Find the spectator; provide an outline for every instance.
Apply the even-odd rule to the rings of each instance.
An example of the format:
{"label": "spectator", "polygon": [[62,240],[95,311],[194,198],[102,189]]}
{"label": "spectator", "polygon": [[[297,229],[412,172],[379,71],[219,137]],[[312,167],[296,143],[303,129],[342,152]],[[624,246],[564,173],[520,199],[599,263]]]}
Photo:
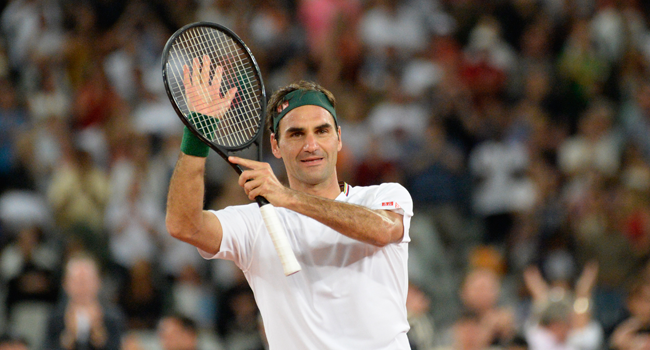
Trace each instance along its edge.
{"label": "spectator", "polygon": [[144,173],[139,171],[134,173],[125,196],[119,196],[110,202],[106,211],[106,226],[109,230],[109,247],[112,260],[124,270],[130,270],[141,261],[153,263],[155,258],[160,252],[160,247],[165,233],[164,222],[164,211],[145,189]]}
{"label": "spectator", "polygon": [[359,24],[359,34],[362,40],[369,48],[371,54],[379,52],[386,49],[393,48],[400,52],[410,53],[420,51],[426,47],[428,40],[425,23],[425,19],[422,13],[409,2],[402,2],[395,0],[377,0],[372,2],[370,8],[363,14]]}
{"label": "spectator", "polygon": [[620,111],[620,117],[625,135],[629,142],[635,145],[643,155],[646,161],[650,160],[650,140],[646,137],[649,129],[650,131],[650,81],[646,80],[641,80],[639,85],[634,91],[633,96],[624,102]]}
{"label": "spectator", "polygon": [[498,276],[493,270],[486,268],[476,268],[468,273],[463,280],[460,291],[460,297],[462,305],[461,313],[447,330],[439,342],[444,346],[440,349],[469,350],[487,349],[492,346],[502,347],[508,344],[517,332],[513,310],[508,306],[503,306],[498,303],[501,292],[501,283]]}
{"label": "spectator", "polygon": [[47,316],[51,311],[57,299],[59,291],[59,283],[60,257],[58,249],[51,240],[47,240],[40,226],[28,226],[21,229],[14,238],[14,241],[5,247],[0,254],[0,277],[6,289],[6,296],[5,305],[11,330],[25,337],[35,347],[39,347],[43,341],[43,337],[47,324]]}
{"label": "spectator", "polygon": [[590,175],[597,174],[607,177],[613,177],[620,168],[621,158],[621,149],[619,137],[613,121],[615,110],[611,103],[603,99],[595,99],[582,116],[579,122],[578,133],[565,141],[558,150],[558,163],[561,170],[570,178],[569,185],[582,184]]}
{"label": "spectator", "polygon": [[196,323],[191,319],[187,317],[178,315],[170,315],[162,318],[158,324],[157,332],[160,343],[163,350],[198,350],[198,336],[199,330]]}
{"label": "spectator", "polygon": [[469,169],[475,182],[472,201],[475,213],[483,219],[485,228],[484,243],[489,244],[503,244],[510,235],[516,214],[531,208],[534,200],[534,189],[533,184],[527,173],[530,163],[530,158],[524,143],[520,141],[508,139],[506,133],[511,124],[509,112],[503,101],[493,100],[486,109],[485,116],[490,122],[488,126],[489,138],[475,146],[469,156]]}
{"label": "spectator", "polygon": [[20,103],[17,89],[13,86],[12,82],[3,78],[0,82],[0,193],[11,188],[26,188],[31,185],[29,176],[27,175],[25,165],[20,162],[18,141],[22,136],[29,129],[26,124],[27,114],[24,107]]}
{"label": "spectator", "polygon": [[573,290],[565,284],[548,285],[537,268],[531,267],[524,272],[524,280],[533,300],[533,311],[526,323],[524,332],[528,343],[531,350],[552,350],[556,349],[583,350],[599,350],[603,343],[603,330],[600,324],[592,318],[592,290],[595,285],[598,274],[598,265],[592,262],[586,265]]}
{"label": "spectator", "polygon": [[226,348],[234,350],[242,350],[252,348],[259,348],[263,344],[258,323],[258,318],[259,312],[252,291],[245,280],[230,287],[222,293],[220,297],[219,310],[217,316],[217,332],[224,342]]}
{"label": "spectator", "polygon": [[116,350],[120,349],[121,338],[124,331],[124,321],[121,312],[117,309],[100,300],[99,294],[101,286],[101,279],[99,267],[93,259],[86,255],[73,255],[68,261],[65,267],[63,285],[66,297],[50,316],[46,336],[44,348],[65,350],[78,349],[97,349]]}
{"label": "spectator", "polygon": [[629,291],[626,304],[629,317],[622,322],[615,328],[610,340],[610,349],[619,350],[645,349],[650,347],[650,281],[647,275],[643,274],[637,277]]}
{"label": "spectator", "polygon": [[104,215],[109,193],[109,181],[106,173],[94,163],[90,153],[80,147],[76,147],[67,154],[66,159],[55,171],[48,189],[48,199],[53,208],[57,225],[62,228],[78,234],[82,244],[88,249],[95,247],[102,243],[104,226]]}
{"label": "spectator", "polygon": [[176,276],[167,276],[171,278],[172,284],[170,292],[173,300],[173,307],[174,311],[183,315],[190,317],[197,322],[200,327],[207,328],[214,325],[214,315],[216,310],[216,306],[214,300],[214,288],[202,280],[202,275],[196,267],[190,264],[185,264],[182,269]]}
{"label": "spectator", "polygon": [[462,77],[479,103],[492,97],[500,96],[505,90],[509,76],[514,69],[518,59],[511,46],[503,39],[499,22],[491,16],[483,16],[470,33],[469,42],[466,48],[462,73]]}
{"label": "spectator", "polygon": [[464,155],[461,149],[452,142],[447,135],[441,122],[436,116],[432,116],[427,125],[425,134],[413,156],[406,163],[405,170],[408,183],[407,187],[412,195],[414,202],[436,227],[446,248],[454,252],[452,256],[464,258],[463,250],[467,245],[469,238],[463,222],[464,216],[462,203],[466,200],[466,184],[467,176]]}
{"label": "spectator", "polygon": [[503,346],[509,343],[516,333],[517,329],[515,323],[514,312],[510,305],[500,305],[499,301],[501,294],[501,282],[498,275],[491,269],[483,268],[479,268],[470,272],[465,278],[460,291],[462,303],[465,310],[465,317],[460,323],[473,320],[479,322],[481,343],[487,346]]}
{"label": "spectator", "polygon": [[163,288],[159,282],[160,277],[152,264],[144,260],[138,260],[127,272],[126,280],[122,281],[118,297],[118,301],[127,318],[126,323],[129,329],[145,330],[154,328],[157,321],[162,314],[163,310]]}
{"label": "spectator", "polygon": [[589,28],[590,23],[588,18],[577,18],[573,22],[559,58],[557,67],[563,90],[565,94],[563,107],[568,117],[573,121],[578,120],[579,115],[589,103],[591,99],[603,92],[604,85],[610,74],[610,68],[606,59],[598,55],[594,46]]}
{"label": "spectator", "polygon": [[58,277],[56,273],[59,267],[58,261],[59,257],[58,252],[51,242],[47,242],[41,227],[26,227],[17,234],[15,241],[7,246],[0,255],[0,274],[8,289],[6,304],[10,315],[14,305],[26,301],[40,301],[48,303],[54,303],[58,295]]}
{"label": "spectator", "polygon": [[[401,158],[400,155],[409,150],[413,142],[422,138],[424,134],[429,116],[424,107],[420,102],[406,95],[401,89],[397,76],[391,76],[387,91],[386,99],[372,108],[367,117],[367,123],[378,144],[372,146],[378,150],[380,156],[387,161],[397,162]],[[394,118],[398,114],[401,118]]]}

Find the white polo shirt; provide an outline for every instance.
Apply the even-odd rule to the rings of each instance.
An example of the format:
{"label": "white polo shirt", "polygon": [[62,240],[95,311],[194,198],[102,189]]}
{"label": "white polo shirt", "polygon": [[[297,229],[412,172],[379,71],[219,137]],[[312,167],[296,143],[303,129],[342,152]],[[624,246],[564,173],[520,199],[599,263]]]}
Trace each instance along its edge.
{"label": "white polo shirt", "polygon": [[347,185],[335,200],[364,206],[373,209],[391,210],[404,215],[404,236],[401,242],[379,247],[349,238],[311,218],[283,208],[277,208],[278,215],[302,269],[296,274],[286,277],[256,204],[230,207],[214,212],[221,222],[223,233],[220,252],[214,256],[200,251],[204,258],[219,258],[231,260],[243,271],[253,291],[264,322],[265,330],[271,349],[285,350],[294,349],[391,349],[410,349],[406,334],[409,329],[405,305],[408,285],[407,266],[410,218],[413,214],[413,202],[407,190],[395,182],[366,187],[352,187]]}

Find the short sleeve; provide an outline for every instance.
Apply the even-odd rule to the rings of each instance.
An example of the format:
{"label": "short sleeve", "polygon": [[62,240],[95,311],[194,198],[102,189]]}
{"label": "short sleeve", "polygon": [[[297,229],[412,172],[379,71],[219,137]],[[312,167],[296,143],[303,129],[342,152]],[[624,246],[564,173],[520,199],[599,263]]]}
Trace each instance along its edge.
{"label": "short sleeve", "polygon": [[404,236],[401,242],[410,242],[410,237],[408,232],[410,227],[410,220],[413,215],[413,201],[409,192],[401,185],[397,183],[384,183],[379,186],[377,190],[373,201],[370,207],[371,209],[390,210],[403,215],[404,229]]}
{"label": "short sleeve", "polygon": [[260,225],[263,225],[262,218],[258,208],[257,204],[253,203],[248,205],[228,207],[224,209],[210,212],[217,216],[221,224],[223,232],[219,253],[213,255],[199,249],[200,255],[206,259],[223,259],[233,261],[238,267],[244,271],[249,267],[251,259],[253,244],[260,230]]}

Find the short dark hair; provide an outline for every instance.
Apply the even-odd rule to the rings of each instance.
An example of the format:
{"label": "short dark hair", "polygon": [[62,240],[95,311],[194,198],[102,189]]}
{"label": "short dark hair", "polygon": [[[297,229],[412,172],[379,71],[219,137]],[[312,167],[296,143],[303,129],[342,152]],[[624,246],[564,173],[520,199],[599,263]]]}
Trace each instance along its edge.
{"label": "short dark hair", "polygon": [[[336,101],[334,96],[331,92],[315,82],[302,80],[295,83],[290,84],[277,90],[272,94],[267,103],[266,114],[266,128],[272,133],[274,132],[273,127],[273,118],[277,113],[278,106],[284,101],[284,97],[291,92],[297,90],[319,91],[325,95],[333,107],[336,108]],[[279,135],[275,135],[277,141],[279,139]]]}

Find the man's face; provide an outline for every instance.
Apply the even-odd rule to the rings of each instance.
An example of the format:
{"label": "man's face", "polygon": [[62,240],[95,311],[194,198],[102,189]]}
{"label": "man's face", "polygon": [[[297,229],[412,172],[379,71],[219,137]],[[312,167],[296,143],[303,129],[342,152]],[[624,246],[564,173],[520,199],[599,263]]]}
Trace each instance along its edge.
{"label": "man's face", "polygon": [[291,110],[279,123],[277,132],[280,140],[273,135],[271,139],[272,153],[278,158],[282,158],[292,187],[303,185],[310,186],[318,185],[336,177],[337,152],[341,150],[340,130],[336,128],[332,115],[326,110],[318,106],[306,105]]}
{"label": "man's face", "polygon": [[164,350],[191,350],[196,348],[197,342],[197,336],[192,332],[184,329],[180,322],[173,318],[166,318],[160,321],[158,328],[158,335],[161,345]]}
{"label": "man's face", "polygon": [[77,261],[72,261],[68,264],[64,284],[65,291],[72,302],[83,304],[90,303],[97,299],[101,284],[99,274],[99,272],[95,264],[89,261],[83,260],[75,260]]}
{"label": "man's face", "polygon": [[484,312],[496,306],[500,291],[500,287],[498,279],[496,275],[490,271],[486,270],[479,270],[471,273],[467,278],[463,286],[461,293],[462,300],[466,307],[479,312]]}

